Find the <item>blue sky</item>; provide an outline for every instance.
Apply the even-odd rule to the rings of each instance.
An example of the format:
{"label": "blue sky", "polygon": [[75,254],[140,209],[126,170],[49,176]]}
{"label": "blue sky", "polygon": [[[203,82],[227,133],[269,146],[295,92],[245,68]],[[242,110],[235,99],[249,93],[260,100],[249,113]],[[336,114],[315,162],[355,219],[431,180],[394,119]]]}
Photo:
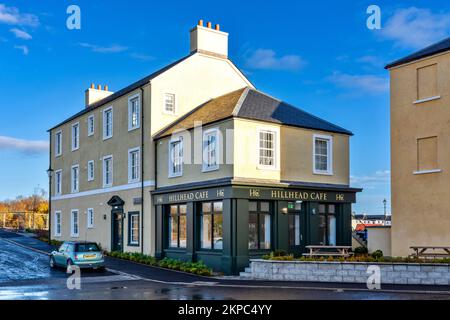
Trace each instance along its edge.
{"label": "blue sky", "polygon": [[[444,1],[349,1],[234,1],[99,1],[0,1],[0,91],[3,120],[0,129],[0,200],[30,194],[38,185],[45,188],[48,182],[45,171],[48,167],[47,129],[83,108],[84,104],[84,91],[91,82],[106,84],[115,91],[188,53],[188,31],[200,19],[220,24],[222,29],[230,34],[229,57],[242,69],[257,88],[310,112],[353,131],[356,135],[351,138],[351,167],[352,185],[365,188],[354,208],[355,212],[383,213],[382,199],[386,198],[390,204],[389,173],[389,75],[382,67],[387,63],[446,37],[450,32],[450,2]],[[81,30],[68,30],[66,26],[66,9],[71,3],[81,7]],[[381,8],[382,30],[370,30],[366,27],[367,7],[375,3]]]}

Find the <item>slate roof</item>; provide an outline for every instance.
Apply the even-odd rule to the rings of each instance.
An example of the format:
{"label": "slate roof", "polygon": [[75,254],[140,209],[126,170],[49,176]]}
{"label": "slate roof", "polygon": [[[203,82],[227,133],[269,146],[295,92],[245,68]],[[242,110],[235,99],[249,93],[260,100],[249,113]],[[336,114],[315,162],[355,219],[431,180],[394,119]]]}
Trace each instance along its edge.
{"label": "slate roof", "polygon": [[385,66],[385,69],[389,69],[393,67],[417,60],[430,56],[443,52],[450,50],[450,37],[439,42],[429,46],[416,52],[405,57],[395,61]]}
{"label": "slate roof", "polygon": [[87,113],[116,99],[124,95],[135,90],[144,85],[161,74],[175,66],[188,58],[194,54],[190,54],[162,68],[139,80],[124,88],[101,100],[85,108],[79,112],[60,123],[48,130],[49,131],[56,128],[77,118],[82,115]]}
{"label": "slate roof", "polygon": [[257,90],[246,87],[213,99],[199,106],[163,129],[156,134],[154,138],[159,138],[170,135],[174,132],[180,129],[188,130],[194,128],[194,122],[201,121],[203,125],[209,124],[232,117],[256,120],[304,128],[344,134],[349,135],[354,135],[349,131],[315,116],[289,104],[269,96]]}

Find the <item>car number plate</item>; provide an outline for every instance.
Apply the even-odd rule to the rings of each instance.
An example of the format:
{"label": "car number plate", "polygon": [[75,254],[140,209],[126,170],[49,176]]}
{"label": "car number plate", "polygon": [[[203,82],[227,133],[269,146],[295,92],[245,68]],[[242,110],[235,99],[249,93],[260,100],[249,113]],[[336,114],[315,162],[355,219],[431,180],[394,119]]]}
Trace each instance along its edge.
{"label": "car number plate", "polygon": [[84,258],[87,259],[92,259],[96,257],[96,255],[95,254],[92,254],[88,255],[84,255]]}

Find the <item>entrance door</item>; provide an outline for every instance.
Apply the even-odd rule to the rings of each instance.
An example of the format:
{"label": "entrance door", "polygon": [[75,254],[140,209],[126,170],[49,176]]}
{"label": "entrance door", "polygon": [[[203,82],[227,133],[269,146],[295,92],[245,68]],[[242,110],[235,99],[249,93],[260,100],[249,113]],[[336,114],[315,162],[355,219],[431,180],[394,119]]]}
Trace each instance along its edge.
{"label": "entrance door", "polygon": [[123,215],[124,215],[123,211],[112,211],[112,251],[123,251]]}
{"label": "entrance door", "polygon": [[303,233],[304,235],[305,217],[302,202],[289,202],[288,205],[288,216],[289,214],[288,229],[289,251],[299,256],[303,253],[305,244]]}
{"label": "entrance door", "polygon": [[337,235],[336,212],[336,204],[319,204],[319,235],[320,245],[324,245],[333,246],[337,245]]}

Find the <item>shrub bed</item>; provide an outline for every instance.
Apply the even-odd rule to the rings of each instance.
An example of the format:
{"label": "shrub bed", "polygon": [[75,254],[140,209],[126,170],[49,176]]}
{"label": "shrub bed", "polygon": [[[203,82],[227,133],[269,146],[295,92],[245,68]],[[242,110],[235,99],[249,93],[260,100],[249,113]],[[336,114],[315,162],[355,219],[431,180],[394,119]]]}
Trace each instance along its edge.
{"label": "shrub bed", "polygon": [[381,251],[377,250],[372,255],[365,254],[357,255],[346,258],[342,257],[337,258],[331,257],[318,257],[318,258],[303,256],[295,259],[293,255],[284,254],[280,254],[276,252],[271,252],[270,254],[262,256],[262,259],[266,260],[283,261],[306,261],[315,262],[319,261],[338,262],[369,262],[402,263],[439,263],[450,264],[450,258],[434,259],[419,259],[411,257],[391,257],[383,256]]}
{"label": "shrub bed", "polygon": [[196,262],[189,262],[173,259],[166,258],[159,260],[151,256],[139,253],[117,252],[116,251],[108,253],[109,256],[117,258],[136,262],[152,266],[157,266],[163,268],[180,271],[191,273],[204,276],[212,276],[212,269],[205,265],[202,261]]}

